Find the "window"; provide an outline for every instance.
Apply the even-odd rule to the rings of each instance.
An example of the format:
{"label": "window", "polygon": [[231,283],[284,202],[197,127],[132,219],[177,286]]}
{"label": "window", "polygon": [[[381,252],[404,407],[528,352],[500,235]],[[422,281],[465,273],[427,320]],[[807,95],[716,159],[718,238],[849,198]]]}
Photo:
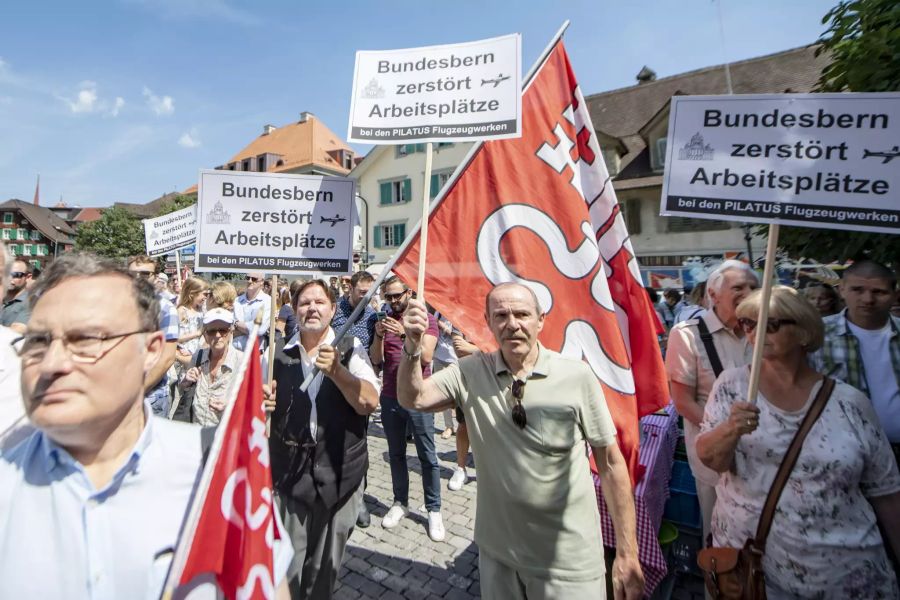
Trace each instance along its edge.
{"label": "window", "polygon": [[725,230],[730,228],[730,223],[726,221],[703,219],[699,219],[688,217],[665,217],[667,225],[667,232],[672,233],[688,232]]}
{"label": "window", "polygon": [[231,163],[227,165],[227,170],[232,170],[232,171],[236,170],[236,163]]}
{"label": "window", "polygon": [[620,209],[628,232],[631,235],[639,234],[641,231],[640,199],[628,199],[619,202]]}
{"label": "window", "polygon": [[439,142],[436,146],[437,149],[441,149],[451,147],[455,144],[452,142]]}
{"label": "window", "polygon": [[664,168],[666,157],[667,139],[666,137],[662,137],[656,140],[656,157],[653,166],[655,170],[663,170]]}
{"label": "window", "polygon": [[20,228],[18,229],[17,230],[17,237],[16,239],[20,240],[24,240],[28,239],[28,232],[26,229]]}
{"label": "window", "polygon": [[451,171],[445,171],[447,172],[436,173],[431,176],[430,191],[430,196],[432,199],[436,197],[439,192],[451,177],[452,173]]}
{"label": "window", "polygon": [[619,167],[618,153],[613,149],[602,149],[601,152],[606,167],[610,176],[614,176],[618,173]]}
{"label": "window", "polygon": [[23,244],[22,247],[22,254],[25,256],[31,256],[32,254],[32,245],[28,244]]}
{"label": "window", "polygon": [[397,146],[396,155],[398,158],[401,157],[416,153],[424,153],[426,150],[426,144],[408,144]]}
{"label": "window", "polygon": [[12,256],[16,256],[20,254],[19,247],[17,244],[8,244],[8,249],[10,253]]}
{"label": "window", "polygon": [[37,256],[46,256],[48,253],[48,246],[44,244],[40,244],[36,246],[37,250]]}
{"label": "window", "polygon": [[31,233],[31,237],[30,239],[34,241],[38,241],[41,239],[41,235],[39,231],[37,230],[32,230]]}
{"label": "window", "polygon": [[375,227],[375,248],[391,248],[400,247],[406,236],[406,230],[405,232],[406,222],[382,225],[381,223]]}
{"label": "window", "polygon": [[14,217],[13,213],[4,213],[3,216],[3,223],[6,224],[12,224],[14,220]]}
{"label": "window", "polygon": [[250,159],[246,159],[242,161],[241,166],[241,170],[246,172],[251,170],[251,161]]}
{"label": "window", "polygon": [[12,237],[13,229],[9,228],[5,228],[3,229],[2,230],[2,239],[4,240],[8,240],[12,239]]}
{"label": "window", "polygon": [[411,188],[411,179],[393,180],[380,183],[380,205],[400,204],[408,202],[412,199]]}
{"label": "window", "polygon": [[265,155],[264,155],[257,157],[257,171],[260,172],[265,172],[266,170],[266,164]]}

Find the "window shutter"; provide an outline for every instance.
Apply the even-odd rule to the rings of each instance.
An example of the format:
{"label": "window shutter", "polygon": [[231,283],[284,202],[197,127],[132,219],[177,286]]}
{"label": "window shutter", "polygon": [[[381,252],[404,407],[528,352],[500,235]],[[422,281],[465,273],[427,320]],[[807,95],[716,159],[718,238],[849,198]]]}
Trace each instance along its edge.
{"label": "window shutter", "polygon": [[416,144],[415,147],[415,151],[420,153],[424,153],[426,151],[425,144]]}
{"label": "window shutter", "polygon": [[406,147],[406,153],[407,155],[412,154],[416,152],[417,145],[415,144],[407,144]]}
{"label": "window shutter", "polygon": [[391,186],[390,182],[380,183],[380,204],[382,205],[391,204]]}
{"label": "window shutter", "polygon": [[402,184],[403,192],[403,196],[402,201],[407,202],[411,201],[412,197],[411,190],[411,179],[404,179]]}
{"label": "window shutter", "polygon": [[382,247],[382,227],[377,225],[374,229],[374,245],[377,249]]}
{"label": "window shutter", "polygon": [[431,175],[430,190],[430,196],[432,199],[435,198],[440,190],[439,176],[435,174]]}
{"label": "window shutter", "polygon": [[639,234],[641,230],[640,203],[640,199],[630,199],[626,201],[626,226],[630,235]]}
{"label": "window shutter", "polygon": [[393,224],[394,242],[395,247],[400,247],[405,239],[405,223]]}

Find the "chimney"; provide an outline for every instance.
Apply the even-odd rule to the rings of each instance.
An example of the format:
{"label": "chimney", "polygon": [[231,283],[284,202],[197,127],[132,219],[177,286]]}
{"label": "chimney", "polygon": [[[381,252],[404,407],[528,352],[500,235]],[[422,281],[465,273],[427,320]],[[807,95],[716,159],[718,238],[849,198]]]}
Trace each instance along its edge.
{"label": "chimney", "polygon": [[34,196],[33,203],[36,207],[40,205],[39,194],[40,176],[38,173],[36,187]]}
{"label": "chimney", "polygon": [[636,78],[639,84],[642,84],[654,81],[656,80],[656,73],[645,65],[640,71],[637,75]]}
{"label": "chimney", "polygon": [[307,111],[303,111],[300,115],[299,123],[304,123],[308,121],[309,119],[314,117],[313,113]]}
{"label": "chimney", "polygon": [[263,135],[268,135],[275,131],[276,127],[275,126],[270,124],[265,124],[263,130]]}

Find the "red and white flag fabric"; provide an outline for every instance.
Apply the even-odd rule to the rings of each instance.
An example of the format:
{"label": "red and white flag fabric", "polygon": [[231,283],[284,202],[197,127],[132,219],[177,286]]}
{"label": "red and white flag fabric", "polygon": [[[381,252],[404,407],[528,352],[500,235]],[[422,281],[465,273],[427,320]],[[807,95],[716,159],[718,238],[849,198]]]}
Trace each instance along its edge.
{"label": "red and white flag fabric", "polygon": [[[535,291],[547,318],[539,340],[547,347],[568,356],[584,358],[600,381],[634,482],[638,460],[638,418],[668,404],[668,389],[658,342],[659,323],[642,284],[638,266],[588,112],[561,40],[555,46],[522,95],[523,137],[484,143],[432,213],[429,222],[425,298],[484,351],[497,347],[484,320],[483,298],[495,283],[521,281]],[[412,288],[416,284],[421,239],[414,239],[392,268]]]}
{"label": "red and white flag fabric", "polygon": [[266,420],[263,404],[260,361],[251,357],[259,357],[259,343],[257,338],[252,350],[244,356],[245,372],[235,399],[219,424],[195,503],[173,560],[173,568],[167,588],[186,585],[200,575],[213,574],[225,598],[262,600],[275,598],[273,570],[273,547],[276,533]]}

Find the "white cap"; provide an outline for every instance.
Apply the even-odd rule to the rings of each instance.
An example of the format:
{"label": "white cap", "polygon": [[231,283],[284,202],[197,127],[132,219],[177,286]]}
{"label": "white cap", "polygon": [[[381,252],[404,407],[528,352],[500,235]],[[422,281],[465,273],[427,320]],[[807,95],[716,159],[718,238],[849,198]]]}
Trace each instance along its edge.
{"label": "white cap", "polygon": [[167,282],[168,282],[169,278],[167,274],[165,273],[161,273],[157,274],[157,279]]}
{"label": "white cap", "polygon": [[234,324],[234,316],[232,312],[222,308],[213,308],[205,313],[203,319],[203,325],[208,325],[217,321],[226,323],[230,325]]}

